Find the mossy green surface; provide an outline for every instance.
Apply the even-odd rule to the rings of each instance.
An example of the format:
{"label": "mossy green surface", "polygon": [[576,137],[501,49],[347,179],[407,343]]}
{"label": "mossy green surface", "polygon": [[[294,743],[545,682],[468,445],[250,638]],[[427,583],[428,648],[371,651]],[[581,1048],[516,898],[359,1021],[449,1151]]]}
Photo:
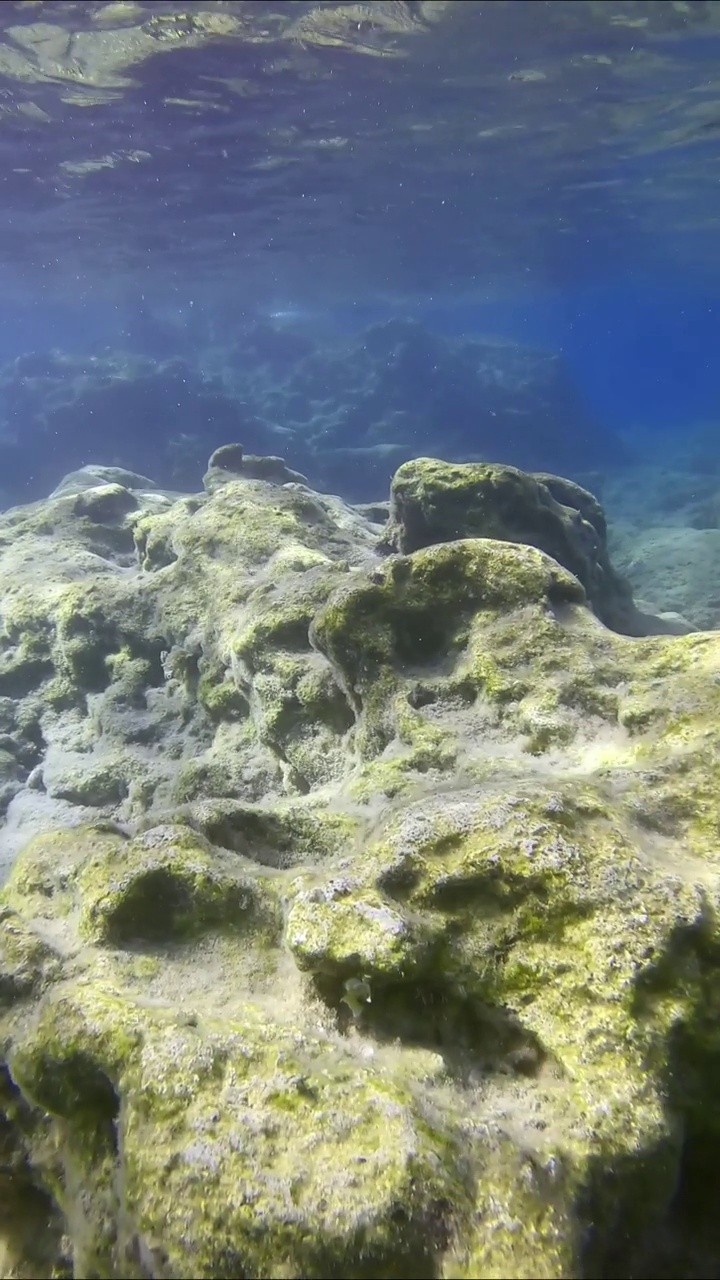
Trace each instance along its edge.
{"label": "mossy green surface", "polygon": [[419,458],[402,464],[393,478],[390,521],[386,536],[400,552],[411,552],[433,543],[444,543],[464,537],[479,537],[542,546],[544,541],[554,539],[555,558],[562,563],[562,549],[567,553],[569,541],[557,504],[534,477],[515,468],[492,463],[448,463],[431,458]]}
{"label": "mossy green surface", "polygon": [[232,476],[203,497],[117,516],[138,547],[138,569],[122,574],[81,558],[65,506],[15,525],[19,547],[54,537],[43,582],[17,571],[7,595],[0,649],[2,745],[39,813],[67,806],[75,825],[41,831],[24,846],[0,895],[0,1186],[19,1221],[38,1223],[34,1274],[163,1280],[180,1276],[385,1280],[654,1274],[669,1240],[679,1275],[697,1280],[720,1256],[714,1229],[720,1057],[720,638],[716,635],[630,639],[605,629],[589,610],[580,581],[543,551],[502,538],[460,537],[383,559],[373,550],[374,532],[333,501]]}
{"label": "mossy green surface", "polygon": [[350,1276],[430,1275],[434,1220],[440,1206],[465,1195],[463,1181],[448,1170],[447,1137],[424,1118],[409,1090],[356,1061],[340,1046],[268,1022],[249,1005],[241,1022],[199,1029],[120,1001],[116,993],[94,986],[48,1005],[34,1033],[12,1057],[12,1073],[30,1099],[68,1123],[75,1139],[84,1132],[85,1177],[95,1181],[96,1198],[112,1199],[103,1130],[114,1119],[123,1163],[123,1208],[134,1231],[96,1215],[86,1218],[83,1263],[91,1261],[102,1275],[142,1275],[142,1264],[157,1251],[164,1273],[179,1277],[274,1276],[341,1273]]}
{"label": "mossy green surface", "polygon": [[466,538],[485,538],[529,545],[545,552],[579,579],[594,610],[607,624],[626,634],[640,635],[630,587],[615,573],[607,553],[605,515],[593,495],[573,482],[549,475],[534,475],[497,463],[449,463],[430,458],[417,458],[402,465],[393,477],[389,520],[383,539],[386,546],[405,554],[431,545]]}
{"label": "mossy green surface", "polygon": [[122,943],[146,941],[181,940],[211,929],[262,930],[279,935],[281,918],[268,886],[264,889],[253,880],[222,864],[221,856],[188,828],[156,828],[124,846],[118,859],[118,850],[104,851],[84,862],[77,884],[82,905],[79,926],[82,935],[95,942]]}
{"label": "mossy green surface", "polygon": [[[585,598],[578,581],[537,550],[481,540],[467,540],[430,547],[407,557],[395,557],[368,578],[340,588],[316,617],[312,628],[313,642],[327,657],[358,717],[358,748],[368,758],[379,755],[396,735],[398,724],[392,713],[396,687],[407,671],[429,669],[452,660],[466,649],[473,618],[483,625],[521,605],[580,602]],[[400,735],[421,752],[442,749],[441,737],[407,711],[400,711]],[[494,672],[487,671],[486,682],[492,682]]]}

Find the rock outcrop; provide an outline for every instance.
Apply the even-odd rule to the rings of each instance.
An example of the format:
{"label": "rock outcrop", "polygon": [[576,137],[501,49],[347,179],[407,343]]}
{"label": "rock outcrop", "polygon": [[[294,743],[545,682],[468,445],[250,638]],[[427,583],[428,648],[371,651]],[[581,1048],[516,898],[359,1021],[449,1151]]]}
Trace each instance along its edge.
{"label": "rock outcrop", "polygon": [[[378,522],[293,480],[257,480],[215,464],[206,494],[180,496],[99,475],[60,486],[54,498],[0,516],[0,789],[6,881],[0,899],[0,1245],[5,1276],[206,1277],[446,1277],[706,1276],[717,1269],[720,892],[720,634],[630,637],[604,626],[581,562],[561,563],[582,520],[602,539],[598,504],[556,478],[492,473],[541,515],[555,555],[536,545],[512,500],[513,522],[477,527],[462,472],[421,462],[397,476],[388,533],[398,553],[378,547]],[[430,480],[446,507],[425,505]]]}
{"label": "rock outcrop", "polygon": [[530,475],[511,467],[490,464],[450,464],[420,457],[401,466],[393,479],[389,519],[383,543],[388,549],[407,553],[441,542],[469,536],[533,545],[551,556],[578,578],[596,615],[613,630],[636,636],[673,631],[674,626],[658,616],[650,616],[635,605],[630,586],[614,569],[608,556],[606,519],[597,498],[577,484],[545,473]]}

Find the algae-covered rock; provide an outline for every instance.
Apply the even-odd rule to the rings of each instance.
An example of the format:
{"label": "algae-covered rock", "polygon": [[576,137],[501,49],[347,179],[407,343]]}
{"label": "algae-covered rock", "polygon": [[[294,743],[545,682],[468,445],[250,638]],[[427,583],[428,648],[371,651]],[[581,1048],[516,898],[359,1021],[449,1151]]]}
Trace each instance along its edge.
{"label": "algae-covered rock", "polygon": [[383,538],[384,545],[401,552],[410,552],[429,545],[467,537],[491,538],[538,547],[572,572],[584,586],[593,609],[609,627],[629,635],[663,633],[666,629],[636,611],[629,586],[613,569],[607,554],[605,517],[596,498],[576,483],[544,474],[530,475],[511,467],[488,463],[454,464],[423,458],[402,464],[394,477],[391,494],[390,520]]}
{"label": "algae-covered rock", "polygon": [[[233,929],[264,926],[272,929],[271,895],[260,890],[254,881],[226,864],[218,852],[211,852],[197,835],[181,828],[157,828],[127,845],[119,858],[116,851],[84,862],[78,884],[82,908],[79,928],[84,935],[100,942],[116,942],[178,939],[216,927]],[[275,921],[275,932],[279,930],[279,919]]]}
{"label": "algae-covered rock", "polygon": [[105,484],[97,487],[84,489],[76,497],[73,510],[77,516],[85,516],[97,523],[114,523],[131,511],[135,510],[138,504],[131,491],[119,484]]}
{"label": "algae-covered rock", "polygon": [[[223,1277],[281,1275],[430,1275],[435,1244],[454,1201],[465,1198],[464,1179],[453,1171],[447,1135],[426,1116],[405,1083],[393,1081],[337,1044],[269,1022],[251,1005],[221,1026],[195,1026],[120,1000],[114,991],[99,987],[48,1003],[34,1032],[12,1056],[12,1073],[28,1097],[70,1126],[90,1130],[85,1146],[74,1153],[111,1211],[130,1215],[110,1233],[107,1221],[88,1213],[77,1270],[131,1276]],[[123,1165],[123,1187],[109,1187],[107,1163],[111,1124]]]}
{"label": "algae-covered rock", "polygon": [[[307,633],[314,611],[354,565],[375,562],[372,528],[339,502],[224,473],[226,482],[214,496],[158,502],[155,493],[135,490],[124,514],[114,509],[110,525],[88,514],[87,503],[107,495],[109,487],[63,491],[48,502],[0,518],[0,556],[4,563],[0,660],[0,694],[7,699],[7,784],[0,797],[10,807],[5,832],[0,831],[0,863],[10,861],[25,838],[67,820],[88,821],[89,813],[131,822],[176,804],[211,796],[257,802],[267,794],[302,793],[343,772],[344,737],[352,716],[326,664],[312,651]],[[263,654],[253,665],[250,654],[258,645]],[[32,772],[32,804],[24,784]]]}
{"label": "algae-covered rock", "polygon": [[[323,495],[225,469],[206,494],[171,499],[133,488],[132,501],[96,520],[73,491],[1,518],[0,728],[7,814],[0,841],[9,871],[0,901],[0,1274],[171,1280],[175,1277],[380,1280],[509,1277],[560,1280],[632,1275],[698,1280],[720,1265],[717,1222],[720,1042],[720,639],[715,633],[634,638],[603,626],[604,515],[591,495],[562,479],[420,462],[396,477],[395,496],[412,488],[403,525],[395,502],[391,539],[427,523],[415,547],[381,555],[375,518]],[[578,561],[577,530],[595,538],[595,553]],[[509,500],[502,520],[484,484]]]}

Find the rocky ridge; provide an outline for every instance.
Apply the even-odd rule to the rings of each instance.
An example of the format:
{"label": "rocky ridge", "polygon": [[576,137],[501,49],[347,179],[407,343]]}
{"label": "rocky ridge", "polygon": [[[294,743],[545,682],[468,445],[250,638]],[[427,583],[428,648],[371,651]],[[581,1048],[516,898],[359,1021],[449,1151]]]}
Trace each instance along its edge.
{"label": "rocky ridge", "polygon": [[313,491],[278,460],[248,459],[238,447],[214,455],[202,495],[164,493],[144,477],[98,469],[68,478],[50,499],[0,516],[0,783],[5,821],[0,840],[8,877],[0,899],[0,1224],[3,1275],[143,1277],[548,1277],[709,1274],[720,1254],[715,1225],[718,1055],[720,635],[654,635],[677,624],[640,614],[608,560],[602,511],[591,495],[561,479],[477,464],[462,468],[420,458],[395,475],[388,520]]}

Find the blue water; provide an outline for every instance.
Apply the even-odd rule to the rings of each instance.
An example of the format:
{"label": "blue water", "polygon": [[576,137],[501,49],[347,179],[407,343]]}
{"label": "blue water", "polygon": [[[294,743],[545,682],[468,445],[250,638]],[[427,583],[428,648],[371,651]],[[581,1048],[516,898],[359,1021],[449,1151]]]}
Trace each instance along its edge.
{"label": "blue water", "polygon": [[[472,389],[457,387],[450,347],[478,336],[556,354],[582,408],[555,426],[579,437],[567,465],[583,470],[578,448],[586,438],[590,471],[602,454],[602,434],[634,441],[641,460],[656,437],[666,454],[701,427],[707,450],[718,410],[720,184],[716,178],[720,107],[715,98],[720,45],[713,6],[568,2],[484,4],[471,0],[428,17],[422,4],[376,5],[357,23],[342,6],[301,4],[251,6],[252,40],[198,37],[190,19],[201,6],[145,6],[111,15],[101,32],[92,14],[55,6],[37,26],[35,8],[0,12],[8,50],[0,80],[0,441],[16,441],[3,464],[10,493],[21,497],[47,478],[24,481],[17,450],[22,437],[52,449],[52,467],[122,457],[129,436],[107,412],[105,435],[74,427],[72,410],[46,419],[43,394],[54,402],[61,379],[70,387],[90,357],[119,362],[134,352],[157,362],[181,358],[197,375],[218,377],[242,401],[274,327],[280,344],[310,341],[321,364],[342,340],[351,346],[372,324],[408,318],[450,342],[431,392],[437,408],[445,389],[455,454],[503,453],[505,409],[478,403],[478,413],[497,414],[497,441],[472,426]],[[298,403],[284,367],[274,373],[288,392],[252,404],[299,447],[314,434],[328,450],[342,448],[342,393],[333,387],[338,418],[331,431]],[[69,357],[52,383],[28,390],[11,368],[17,357],[50,351]],[[160,466],[174,436],[190,421],[169,404],[166,416],[153,409],[146,464]],[[383,436],[382,412],[374,398],[375,427],[347,405],[346,446]],[[215,446],[223,417],[200,409],[197,447]],[[113,38],[122,49],[129,30],[141,55],[135,64],[113,63]],[[512,461],[542,466],[543,450],[516,445]],[[406,405],[396,384],[395,409],[413,413],[413,374],[408,371]],[[243,347],[252,324],[266,327],[260,346]],[[323,401],[323,375],[315,369],[312,398]],[[418,447],[434,447],[432,433],[418,431]],[[323,23],[338,10],[330,44]],[[546,465],[563,465],[563,454],[549,451]],[[332,482],[344,488],[339,454]]]}
{"label": "blue water", "polygon": [[[475,334],[491,334],[533,346],[547,347],[562,353],[584,399],[600,419],[625,432],[675,429],[681,435],[692,422],[713,419],[720,411],[720,288],[688,289],[683,279],[643,279],[635,283],[630,279],[589,286],[579,291],[544,291],[534,296],[443,303],[429,302],[402,309],[438,333],[459,339]],[[81,355],[107,350],[144,348],[133,303],[106,305],[91,299],[81,305],[41,301],[0,305],[0,365],[28,351],[58,349]],[[350,303],[327,306],[311,318],[311,325],[325,321],[335,334],[359,332],[366,325],[394,314],[392,307]],[[211,302],[197,308],[199,317],[213,316]],[[178,312],[188,306],[178,301]]]}
{"label": "blue water", "polygon": [[625,431],[675,428],[680,435],[692,421],[711,419],[718,415],[720,386],[720,288],[688,289],[683,279],[646,279],[636,282],[622,279],[578,291],[552,292],[517,303],[513,299],[448,308],[427,308],[428,323],[453,337],[476,331],[493,332],[525,343],[551,347],[563,354],[585,399],[601,419]]}

